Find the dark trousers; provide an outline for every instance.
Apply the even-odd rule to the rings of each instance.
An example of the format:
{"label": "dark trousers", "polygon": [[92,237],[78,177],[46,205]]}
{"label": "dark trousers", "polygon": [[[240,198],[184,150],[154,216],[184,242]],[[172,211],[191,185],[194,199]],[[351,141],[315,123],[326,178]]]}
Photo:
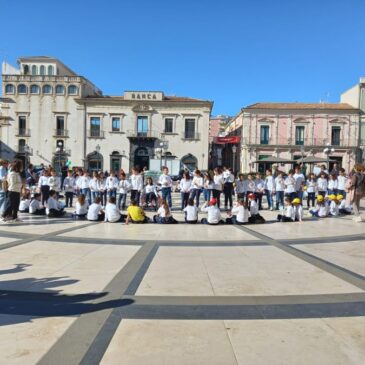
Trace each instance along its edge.
{"label": "dark trousers", "polygon": [[99,221],[103,221],[105,217],[105,215],[106,214],[102,213],[98,215],[98,219],[96,220],[88,220],[91,221],[95,221],[95,222]]}
{"label": "dark trousers", "polygon": [[280,215],[277,216],[277,220],[280,222],[292,222],[294,221],[290,218],[283,215],[278,214]]}
{"label": "dark trousers", "polygon": [[47,203],[49,196],[50,187],[47,185],[42,185],[41,188],[41,197],[42,205],[46,205],[44,204]]}
{"label": "dark trousers", "polygon": [[12,219],[16,219],[18,216],[18,212],[20,200],[20,193],[18,192],[9,191],[7,194],[8,194],[8,198],[10,203],[8,207],[5,212],[4,211],[3,217],[11,217]]}
{"label": "dark trousers", "polygon": [[131,201],[134,200],[136,201],[138,206],[139,206],[140,202],[140,192],[137,190],[131,190]]}
{"label": "dark trousers", "polygon": [[66,213],[62,210],[64,209],[59,210],[55,209],[50,209],[48,216],[49,217],[61,217]]}
{"label": "dark trousers", "polygon": [[316,206],[315,205],[315,192],[309,192],[311,193],[306,193],[308,194],[307,197],[307,205],[308,209],[310,207],[310,203],[312,203],[312,207]]}
{"label": "dark trousers", "polygon": [[220,199],[221,191],[219,190],[213,189],[213,198],[217,199],[217,205],[220,209]]}
{"label": "dark trousers", "polygon": [[72,207],[73,202],[73,198],[74,194],[73,192],[65,192],[65,203],[66,207]]}
{"label": "dark trousers", "polygon": [[190,193],[188,192],[181,192],[181,210],[183,210],[187,205]]}
{"label": "dark trousers", "polygon": [[40,208],[42,209],[38,209],[33,213],[30,214],[37,215],[45,215],[46,213],[46,209],[44,208]]}
{"label": "dark trousers", "polygon": [[107,202],[107,191],[102,191],[104,192],[100,192],[99,195],[101,199],[101,202],[102,206],[106,206]]}
{"label": "dark trousers", "polygon": [[229,206],[228,205],[228,203],[231,209],[232,207],[232,199],[233,187],[233,183],[228,182],[230,183],[224,183],[224,193],[225,203],[225,207]]}
{"label": "dark trousers", "polygon": [[200,189],[192,189],[191,193],[190,194],[190,198],[194,200],[196,196],[196,206],[199,207],[199,203],[200,197],[202,190]]}
{"label": "dark trousers", "polygon": [[156,205],[157,198],[155,194],[156,193],[151,192],[149,193],[147,193],[145,197],[145,202],[147,206],[150,202],[152,204],[154,201]]}

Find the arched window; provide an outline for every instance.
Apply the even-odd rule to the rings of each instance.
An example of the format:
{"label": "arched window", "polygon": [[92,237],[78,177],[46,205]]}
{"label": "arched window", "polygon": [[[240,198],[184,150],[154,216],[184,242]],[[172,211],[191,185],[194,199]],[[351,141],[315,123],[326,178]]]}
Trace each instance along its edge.
{"label": "arched window", "polygon": [[33,94],[39,94],[39,92],[40,90],[38,85],[31,85],[30,89],[30,93]]}
{"label": "arched window", "polygon": [[31,70],[33,71],[31,71],[32,75],[37,75],[37,66],[35,65],[33,65]]}
{"label": "arched window", "polygon": [[7,84],[5,87],[5,93],[8,94],[14,94],[15,90],[14,85],[10,84]]}
{"label": "arched window", "polygon": [[56,94],[60,95],[63,94],[64,94],[64,86],[62,85],[56,85]]}
{"label": "arched window", "polygon": [[23,65],[23,70],[25,75],[28,75],[29,73],[29,66],[27,65]]}
{"label": "arched window", "polygon": [[40,75],[45,75],[45,67],[46,66],[42,65],[40,67]]}
{"label": "arched window", "polygon": [[183,164],[183,167],[187,167],[190,171],[194,171],[197,167],[197,158],[191,154],[188,154],[181,159],[181,163]]}
{"label": "arched window", "polygon": [[24,139],[19,139],[18,144],[18,152],[20,153],[24,153],[25,151],[26,140]]}
{"label": "arched window", "polygon": [[77,86],[73,85],[69,85],[68,88],[68,94],[72,95],[76,95],[78,93],[78,89]]}
{"label": "arched window", "polygon": [[48,75],[54,75],[53,68],[53,66],[49,65],[48,68]]}
{"label": "arched window", "polygon": [[27,86],[23,84],[19,84],[21,85],[18,85],[17,92],[18,90],[18,94],[26,94],[27,92]]}
{"label": "arched window", "polygon": [[52,94],[52,87],[49,85],[44,85],[43,88],[43,94]]}

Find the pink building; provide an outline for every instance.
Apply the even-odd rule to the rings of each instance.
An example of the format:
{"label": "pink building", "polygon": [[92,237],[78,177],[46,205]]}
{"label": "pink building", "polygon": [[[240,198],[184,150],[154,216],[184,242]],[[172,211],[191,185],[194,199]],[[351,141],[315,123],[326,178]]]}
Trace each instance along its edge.
{"label": "pink building", "polygon": [[[302,103],[257,103],[241,109],[240,113],[231,120],[227,128],[228,135],[233,135],[238,128],[242,131],[240,158],[240,169],[244,172],[252,171],[257,169],[264,170],[267,166],[263,164],[256,165],[255,161],[271,156],[275,156],[286,159],[295,160],[303,156],[327,157],[324,150],[328,145],[335,150],[328,155],[331,160],[337,160],[347,171],[359,159],[360,117],[360,110],[347,104],[328,104],[320,103],[316,104]],[[291,165],[286,165],[279,168],[288,170]]]}

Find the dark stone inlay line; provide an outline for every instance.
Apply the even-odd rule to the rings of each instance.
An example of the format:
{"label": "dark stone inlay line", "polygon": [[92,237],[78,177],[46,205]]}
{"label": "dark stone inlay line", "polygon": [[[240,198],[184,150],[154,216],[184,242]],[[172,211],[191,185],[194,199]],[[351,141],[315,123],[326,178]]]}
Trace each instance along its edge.
{"label": "dark stone inlay line", "polygon": [[309,238],[289,239],[283,239],[277,240],[279,243],[292,245],[307,244],[311,244],[332,243],[346,243],[350,241],[360,241],[365,240],[365,234],[361,235],[357,235],[340,236],[330,237]]}
{"label": "dark stone inlay line", "polygon": [[342,280],[347,282],[365,291],[365,277],[335,264],[303,251],[291,246],[283,244],[267,236],[252,230],[244,226],[234,226],[243,231],[249,233],[260,239],[285,252],[292,255],[337,277]]}
{"label": "dark stone inlay line", "polygon": [[[156,244],[151,242],[142,246],[106,287],[103,291],[109,293],[104,297],[91,302],[93,305],[101,305],[103,301],[108,301],[115,304],[94,312],[89,312],[80,316],[42,358],[38,364],[42,365],[59,364],[80,364],[83,358],[96,357],[102,357],[111,339],[108,335],[113,335],[116,328],[112,328],[116,321],[107,321],[113,311],[119,318],[118,308],[122,305],[131,305],[122,298],[123,294],[133,281],[144,262],[155,248]],[[103,327],[104,323],[108,330],[104,334],[100,331]]]}

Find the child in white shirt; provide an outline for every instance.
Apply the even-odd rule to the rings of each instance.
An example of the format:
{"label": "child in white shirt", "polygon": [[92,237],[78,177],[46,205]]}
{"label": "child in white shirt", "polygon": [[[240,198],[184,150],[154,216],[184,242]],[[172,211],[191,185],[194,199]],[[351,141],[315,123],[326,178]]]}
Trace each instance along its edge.
{"label": "child in white shirt", "polygon": [[88,210],[89,205],[84,194],[80,194],[76,203],[76,206],[74,216],[81,219],[86,218],[86,217]]}
{"label": "child in white shirt", "polygon": [[259,213],[258,205],[255,199],[256,199],[256,197],[254,193],[250,193],[249,195],[248,193],[248,204],[250,215],[248,222],[253,224],[258,223],[265,223],[265,220]]}
{"label": "child in white shirt", "polygon": [[64,215],[65,213],[62,205],[58,200],[57,196],[57,192],[51,189],[50,193],[50,197],[48,198],[46,210],[46,214],[50,217],[60,217]]}
{"label": "child in white shirt", "polygon": [[239,174],[239,178],[236,182],[236,191],[237,199],[240,200],[244,199],[245,197],[246,189],[247,185],[243,174]]}
{"label": "child in white shirt", "polygon": [[318,194],[324,197],[326,195],[328,188],[328,181],[325,173],[323,172],[322,172],[317,180],[317,186]]}
{"label": "child in white shirt", "polygon": [[247,203],[242,199],[240,199],[232,209],[231,212],[232,217],[231,218],[227,218],[227,223],[228,223],[232,222],[233,224],[242,225],[248,223],[250,215],[250,214],[247,207]]}
{"label": "child in white shirt", "polygon": [[295,208],[292,203],[292,202],[289,197],[286,197],[284,201],[285,207],[285,212],[282,216],[280,213],[277,217],[278,222],[294,222],[295,220]]}
{"label": "child in white shirt", "polygon": [[87,219],[90,221],[103,221],[105,217],[105,214],[102,209],[101,203],[101,199],[100,197],[96,197],[94,203],[90,205],[90,206],[87,213]]}
{"label": "child in white shirt", "polygon": [[198,221],[198,209],[194,204],[194,200],[189,198],[187,206],[184,208],[185,218],[185,222],[191,224],[196,224]]}
{"label": "child in white shirt", "polygon": [[155,207],[153,208],[157,209],[157,198],[158,194],[157,192],[157,188],[155,184],[153,184],[153,180],[152,177],[148,177],[146,180],[146,184],[144,188],[145,198],[145,204],[147,207],[150,206]]}
{"label": "child in white shirt", "polygon": [[110,197],[108,203],[105,208],[105,213],[104,222],[116,223],[119,222],[124,222],[126,216],[121,215],[121,214],[116,204],[116,198],[114,197]]}
{"label": "child in white shirt", "polygon": [[46,209],[41,204],[41,194],[39,193],[35,193],[32,200],[31,201],[29,207],[29,212],[30,214],[39,215],[45,215],[46,213]]}
{"label": "child in white shirt", "polygon": [[126,202],[127,194],[131,187],[131,185],[127,179],[126,180],[126,175],[123,171],[120,175],[120,178],[118,186],[119,190],[118,204],[117,204],[119,209],[125,210],[126,206]]}
{"label": "child in white shirt", "polygon": [[314,209],[311,209],[309,212],[311,215],[316,217],[323,218],[328,216],[328,208],[324,201],[324,197],[322,195],[318,195],[317,198],[317,203]]}
{"label": "child in white shirt", "polygon": [[75,193],[76,182],[74,177],[72,176],[72,172],[70,169],[67,173],[67,177],[64,180],[63,186],[65,193],[65,207],[72,207],[74,193]]}
{"label": "child in white shirt", "polygon": [[202,212],[207,212],[207,218],[202,218],[201,222],[202,224],[217,225],[223,223],[224,223],[222,219],[220,210],[218,206],[217,205],[217,200],[218,199],[214,198],[209,201],[209,203],[204,203],[204,204],[201,209]]}
{"label": "child in white shirt", "polygon": [[19,212],[24,213],[29,213],[29,208],[31,200],[30,198],[30,194],[31,193],[28,192],[24,193],[20,201],[19,206]]}
{"label": "child in white shirt", "polygon": [[166,200],[162,200],[161,206],[160,207],[157,212],[157,216],[156,214],[153,218],[154,223],[165,224],[174,224],[178,223],[172,216],[170,208]]}
{"label": "child in white shirt", "polygon": [[186,206],[187,206],[192,186],[192,179],[190,178],[190,174],[189,172],[185,172],[183,173],[183,177],[181,180],[179,184],[180,188],[181,198],[181,210],[183,211]]}

